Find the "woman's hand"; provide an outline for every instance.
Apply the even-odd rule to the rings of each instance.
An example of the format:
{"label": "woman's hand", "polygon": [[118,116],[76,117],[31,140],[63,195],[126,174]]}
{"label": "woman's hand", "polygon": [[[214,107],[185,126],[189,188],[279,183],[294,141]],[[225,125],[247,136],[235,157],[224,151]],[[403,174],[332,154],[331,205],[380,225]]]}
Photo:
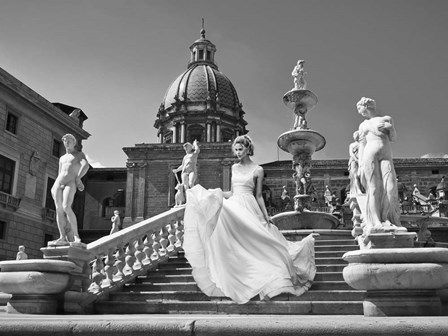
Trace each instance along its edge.
{"label": "woman's hand", "polygon": [[272,219],[268,214],[266,217],[265,215],[265,219],[267,223],[274,224],[274,223]]}

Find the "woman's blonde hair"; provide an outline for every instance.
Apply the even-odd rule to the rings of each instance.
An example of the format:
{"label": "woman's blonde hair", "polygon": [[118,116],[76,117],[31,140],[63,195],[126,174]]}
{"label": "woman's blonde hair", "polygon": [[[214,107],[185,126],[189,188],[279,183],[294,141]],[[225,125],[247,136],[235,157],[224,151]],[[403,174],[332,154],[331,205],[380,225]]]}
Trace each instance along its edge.
{"label": "woman's blonde hair", "polygon": [[250,156],[254,155],[254,147],[252,139],[249,136],[245,135],[240,135],[242,136],[238,136],[234,141],[232,145],[232,150],[233,150],[236,144],[240,144],[247,148],[248,148],[248,155]]}

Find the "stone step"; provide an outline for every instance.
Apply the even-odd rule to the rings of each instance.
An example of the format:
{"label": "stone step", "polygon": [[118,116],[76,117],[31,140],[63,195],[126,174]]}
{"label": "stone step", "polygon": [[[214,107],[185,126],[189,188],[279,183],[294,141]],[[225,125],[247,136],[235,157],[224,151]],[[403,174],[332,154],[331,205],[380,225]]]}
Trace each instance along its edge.
{"label": "stone step", "polygon": [[304,237],[312,233],[319,233],[319,236],[314,238],[316,242],[324,240],[349,240],[353,241],[353,237],[351,234],[351,230],[281,230],[282,234],[284,235],[286,239],[291,240],[300,240]]}
{"label": "stone step", "polygon": [[336,264],[340,265],[342,264],[346,265],[349,263],[345,261],[340,257],[318,257],[316,256],[315,260],[316,266],[332,264]]}
{"label": "stone step", "polygon": [[311,290],[351,290],[352,288],[344,281],[314,281],[310,289]]}
{"label": "stone step", "polygon": [[354,246],[358,246],[354,240],[353,238],[351,239],[332,240],[320,240],[316,239],[315,242],[315,246],[328,245],[341,245]]}
{"label": "stone step", "polygon": [[[136,284],[149,284],[170,283],[175,282],[173,283],[186,282],[196,282],[191,274],[185,274],[161,275],[156,272],[145,276],[140,276],[136,278]],[[341,272],[317,272],[316,274],[315,281],[343,281],[343,277]]]}
{"label": "stone step", "polygon": [[[178,282],[170,282],[166,283],[162,282],[158,283],[142,283],[128,284],[123,287],[123,291],[141,292],[144,291],[148,292],[149,291],[200,291],[200,290],[195,282],[184,282],[180,281]],[[345,281],[341,280],[317,280],[313,282],[311,289],[314,290],[351,290],[351,288]]]}
{"label": "stone step", "polygon": [[[192,270],[192,268],[187,265],[184,267],[162,267],[150,272],[150,274],[159,274],[160,276],[165,275],[186,275],[191,274]],[[347,263],[342,263],[340,264],[323,264],[317,265],[317,271],[320,272],[342,272],[343,268],[347,266]]]}
{"label": "stone step", "polygon": [[[342,255],[346,252],[342,251],[334,251],[332,252],[316,252],[315,259],[316,265],[331,264],[346,264],[347,262],[342,259]],[[187,260],[188,259],[176,257],[169,259],[167,263],[162,263],[157,266],[157,269],[161,270],[170,269],[185,268],[190,267]]]}
{"label": "stone step", "polygon": [[[115,292],[110,294],[110,301],[136,301],[159,300],[199,301],[229,301],[230,299],[226,297],[209,297],[203,293],[194,291],[192,292],[161,291],[157,292]],[[362,301],[365,295],[365,291],[351,290],[311,290],[300,296],[295,296],[288,293],[281,294],[271,299],[271,301]],[[259,297],[257,296],[250,301],[259,301]]]}
{"label": "stone step", "polygon": [[169,283],[149,283],[151,284],[146,283],[138,284],[140,283],[132,284],[128,284],[123,287],[123,291],[141,292],[164,291],[201,291],[198,287],[195,282],[171,282]]}
{"label": "stone step", "polygon": [[321,258],[338,258],[342,259],[342,257],[346,251],[316,251],[315,253],[315,257],[316,259]]}
{"label": "stone step", "polygon": [[341,251],[346,252],[348,251],[359,250],[359,247],[355,245],[320,245],[315,247],[315,251],[318,252],[322,252],[329,251],[327,252],[334,251]]}
{"label": "stone step", "polygon": [[247,314],[292,315],[363,315],[362,301],[256,301],[251,301],[245,304],[237,304],[231,301],[191,301],[187,302],[175,300],[162,301],[156,300],[155,301],[137,302],[133,301],[119,302],[99,302],[95,304],[95,312],[99,314],[172,314]]}

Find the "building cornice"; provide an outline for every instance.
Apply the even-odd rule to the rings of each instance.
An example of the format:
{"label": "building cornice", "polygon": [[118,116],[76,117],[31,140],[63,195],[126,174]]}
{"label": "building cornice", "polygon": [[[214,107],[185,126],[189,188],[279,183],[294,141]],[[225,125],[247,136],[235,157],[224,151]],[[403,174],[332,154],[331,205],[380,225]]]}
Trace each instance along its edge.
{"label": "building cornice", "polygon": [[78,125],[79,121],[72,118],[56,107],[50,102],[3,69],[0,67],[0,85],[2,85],[9,90],[37,108],[54,121],[62,125],[62,127],[72,131],[76,131],[76,134],[82,139],[86,139],[91,135]]}

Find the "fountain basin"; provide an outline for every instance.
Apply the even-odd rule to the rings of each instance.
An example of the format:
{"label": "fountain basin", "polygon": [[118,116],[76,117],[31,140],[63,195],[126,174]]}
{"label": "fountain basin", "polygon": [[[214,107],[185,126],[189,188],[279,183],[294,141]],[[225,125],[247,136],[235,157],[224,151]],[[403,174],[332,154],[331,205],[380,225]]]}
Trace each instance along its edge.
{"label": "fountain basin", "polygon": [[66,290],[70,281],[70,273],[77,268],[73,262],[52,260],[32,259],[18,261],[4,261],[0,262],[0,292],[11,294],[55,294],[60,293]]}
{"label": "fountain basin", "polygon": [[325,138],[319,133],[313,130],[306,130],[292,130],[284,133],[279,136],[277,143],[279,148],[294,155],[305,152],[311,154],[322,149],[325,146],[326,142]]}
{"label": "fountain basin", "polygon": [[304,89],[292,89],[286,93],[283,97],[283,101],[285,105],[289,108],[293,110],[297,107],[301,107],[307,111],[311,111],[317,105],[318,99],[316,95],[312,92],[308,90]]}
{"label": "fountain basin", "polygon": [[309,211],[299,212],[293,211],[289,211],[278,214],[272,217],[274,224],[281,230],[311,229],[335,229],[339,224],[339,220],[334,216],[330,214],[321,212]]}

